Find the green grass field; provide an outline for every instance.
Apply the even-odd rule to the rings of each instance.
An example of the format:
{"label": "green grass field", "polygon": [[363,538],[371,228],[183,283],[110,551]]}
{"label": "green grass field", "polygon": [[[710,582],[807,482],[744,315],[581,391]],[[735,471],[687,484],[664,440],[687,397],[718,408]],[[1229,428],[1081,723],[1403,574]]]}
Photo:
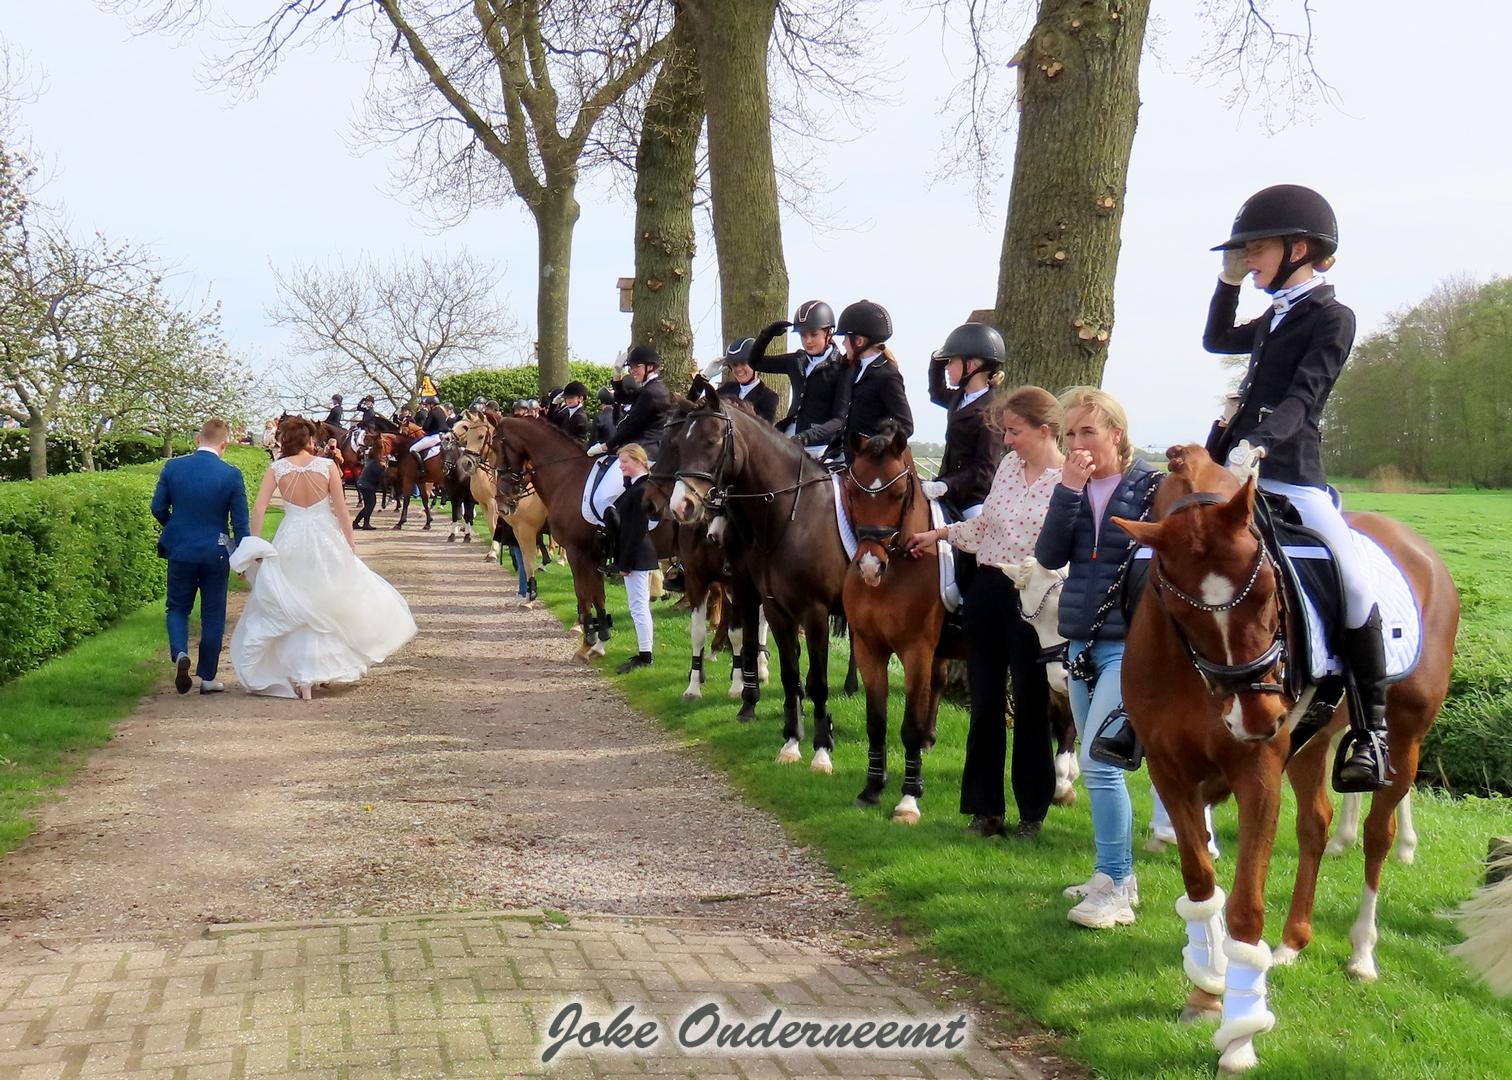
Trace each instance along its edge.
{"label": "green grass field", "polygon": [[[924,823],[912,829],[887,820],[901,783],[901,745],[890,746],[890,791],[881,810],[862,811],[851,804],[865,777],[864,716],[861,699],[833,698],[838,744],[832,778],[771,763],[781,741],[781,696],[775,683],[767,688],[757,724],[740,726],[726,693],[727,659],[712,662],[704,700],[686,704],[688,617],[665,603],[656,605],[656,665],[616,680],[635,703],[723,767],[753,802],[775,813],[796,840],[812,846],[875,911],[906,926],[935,953],[982,979],[992,1000],[1065,1036],[1065,1052],[1109,1077],[1210,1078],[1217,1064],[1209,1027],[1183,1028],[1173,1022],[1188,988],[1180,967],[1185,928],[1172,907],[1182,888],[1174,854],[1154,856],[1135,850],[1143,904],[1136,926],[1098,934],[1069,925],[1060,889],[1091,874],[1091,824],[1084,792],[1074,808],[1053,810],[1038,843],[967,838],[956,810],[967,720],[962,708],[942,707],[938,743],[925,759]],[[1446,915],[1479,884],[1488,836],[1512,834],[1512,800],[1457,798],[1424,790],[1415,797],[1420,843],[1416,866],[1388,865],[1380,906],[1379,983],[1360,986],[1344,974],[1364,863],[1358,850],[1325,863],[1316,909],[1314,942],[1296,966],[1272,973],[1272,1004],[1279,1026],[1258,1041],[1262,1064],[1255,1076],[1471,1078],[1512,1076],[1512,1003],[1494,1000],[1445,949],[1459,938]],[[1512,494],[1429,496],[1350,495],[1350,508],[1380,510],[1412,522],[1439,544],[1467,596],[1456,691],[1507,693],[1508,656],[1499,634],[1512,616],[1512,580],[1496,558],[1512,543]],[[1288,799],[1270,877],[1267,940],[1277,941],[1297,856]],[[540,577],[542,597],[565,623],[573,620],[573,603],[566,568],[555,568]],[[610,587],[617,631],[603,666],[608,670],[635,647],[621,589]],[[1232,804],[1217,808],[1221,882],[1231,877],[1236,838]],[[1149,784],[1143,772],[1131,778],[1138,837],[1149,827]],[[831,685],[839,687],[844,672],[841,655],[832,655]]]}
{"label": "green grass field", "polygon": [[[87,757],[87,752],[111,739],[116,724],[130,714],[142,696],[170,675],[165,635],[163,601],[148,603],[110,628],[85,640],[78,647],[0,688],[0,716],[5,718],[8,756],[0,757],[0,857],[18,845],[35,827],[30,816],[40,802],[52,796]],[[264,536],[273,535],[283,511],[272,509],[265,519]],[[232,591],[245,591],[245,582],[233,574]],[[198,627],[197,613],[191,627],[191,644]]]}

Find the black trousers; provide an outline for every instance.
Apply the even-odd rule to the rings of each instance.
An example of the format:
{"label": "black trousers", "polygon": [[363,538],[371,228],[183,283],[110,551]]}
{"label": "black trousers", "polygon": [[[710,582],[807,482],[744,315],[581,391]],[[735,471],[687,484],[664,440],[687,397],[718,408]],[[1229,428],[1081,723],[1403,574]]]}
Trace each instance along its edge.
{"label": "black trousers", "polygon": [[1019,592],[999,569],[979,566],[966,593],[963,620],[968,646],[967,674],[970,697],[970,717],[960,808],[963,814],[1002,817],[1005,811],[1004,780],[1006,755],[1007,679],[1012,678],[1014,702],[1013,745],[1011,783],[1021,822],[1042,821],[1053,799],[1055,779],[1049,720],[1049,690],[1044,666],[1038,662],[1039,646],[1037,632],[1022,619]]}
{"label": "black trousers", "polygon": [[361,501],[359,510],[353,522],[354,529],[371,524],[371,517],[376,507],[379,492],[374,489],[359,489],[358,493]]}

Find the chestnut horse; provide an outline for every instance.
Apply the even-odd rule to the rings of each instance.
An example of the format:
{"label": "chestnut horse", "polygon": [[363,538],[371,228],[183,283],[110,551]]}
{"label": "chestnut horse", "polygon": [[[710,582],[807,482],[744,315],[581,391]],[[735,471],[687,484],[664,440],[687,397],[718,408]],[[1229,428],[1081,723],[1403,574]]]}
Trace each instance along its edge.
{"label": "chestnut horse", "polygon": [[[583,641],[575,657],[584,661],[604,654],[612,626],[605,608],[604,580],[594,555],[600,528],[583,518],[581,497],[593,460],[578,441],[544,420],[501,417],[495,426],[493,459],[496,463],[496,497],[507,505],[533,488],[545,504],[551,535],[566,551],[573,578]],[[671,522],[663,520],[651,534],[659,556],[664,557],[672,543]]]}
{"label": "chestnut horse", "polygon": [[409,451],[413,443],[423,436],[423,432],[417,425],[409,424],[398,434],[385,434],[381,436],[386,453],[396,461],[395,497],[400,506],[400,518],[393,528],[397,530],[402,529],[407,520],[410,502],[415,488],[419,487],[425,519],[423,531],[431,529],[433,519],[431,509],[432,491],[444,484],[443,462],[440,453],[422,463]]}
{"label": "chestnut horse", "polygon": [[[733,585],[743,621],[743,678],[741,721],[754,720],[760,691],[756,676],[758,612],[764,608],[777,646],[784,694],[784,744],[776,760],[782,764],[801,761],[804,692],[814,704],[813,771],[832,773],[833,723],[828,710],[829,616],[838,609],[849,562],[839,536],[832,485],[825,468],[740,402],[721,398],[702,377],[694,379],[694,401],[682,401],[672,412],[661,451],[676,479],[668,505],[679,524],[688,527],[707,520],[712,511],[723,508],[727,543],[732,543],[738,559]],[[806,680],[800,667],[800,628],[807,644],[809,666]]]}
{"label": "chestnut horse", "polygon": [[869,749],[867,778],[856,805],[866,807],[878,805],[887,782],[886,770],[890,657],[897,654],[903,666],[905,700],[901,734],[905,755],[902,797],[891,816],[896,823],[915,824],[921,819],[918,800],[923,794],[922,753],[935,742],[938,707],[945,681],[947,656],[940,649],[946,613],[940,594],[940,545],[927,546],[907,557],[907,538],[932,528],[930,510],[904,432],[888,420],[876,436],[856,436],[851,445],[853,463],[842,473],[842,502],[857,542],[844,582],[843,601],[865,694]]}
{"label": "chestnut horse", "polygon": [[[1154,552],[1149,586],[1139,601],[1126,639],[1122,696],[1129,720],[1145,747],[1152,780],[1169,813],[1176,833],[1186,894],[1176,904],[1189,929],[1184,968],[1194,985],[1183,1019],[1222,1015],[1214,1040],[1223,1073],[1243,1072],[1258,1063],[1252,1040],[1276,1022],[1266,1003],[1265,972],[1273,964],[1290,963],[1309,942],[1315,890],[1332,810],[1327,777],[1328,734],[1345,723],[1347,704],[1292,756],[1292,732],[1313,700],[1310,688],[1294,701],[1286,687],[1287,638],[1298,633],[1279,596],[1277,571],[1254,525],[1256,490],[1252,469],[1242,483],[1195,445],[1169,449],[1170,474],[1157,492],[1153,522],[1112,521]],[[1388,693],[1388,747],[1395,773],[1390,787],[1374,793],[1365,830],[1365,884],[1357,920],[1351,930],[1350,974],[1364,981],[1375,979],[1376,907],[1382,868],[1394,831],[1394,811],[1414,781],[1421,743],[1448,691],[1460,601],[1442,560],[1420,536],[1399,522],[1373,514],[1348,514],[1349,524],[1385,549],[1411,585],[1423,622],[1422,650],[1417,665]],[[1290,910],[1275,954],[1263,942],[1264,888],[1276,830],[1283,770],[1296,794],[1299,861]],[[1239,850],[1231,896],[1216,886],[1203,817],[1204,805],[1232,791],[1239,819]]]}

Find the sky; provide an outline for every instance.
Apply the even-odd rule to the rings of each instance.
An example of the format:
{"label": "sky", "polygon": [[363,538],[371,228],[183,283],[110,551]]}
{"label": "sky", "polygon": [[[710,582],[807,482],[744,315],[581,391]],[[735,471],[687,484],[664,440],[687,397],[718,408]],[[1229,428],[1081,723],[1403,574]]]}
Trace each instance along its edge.
{"label": "sky", "polygon": [[[1141,111],[1129,175],[1112,342],[1103,384],[1126,404],[1135,443],[1153,448],[1204,438],[1228,378],[1199,342],[1219,260],[1212,252],[1245,196],[1273,182],[1304,183],[1326,194],[1340,219],[1341,248],[1329,278],[1356,313],[1362,338],[1452,274],[1484,279],[1512,272],[1511,143],[1505,101],[1512,31],[1497,0],[1466,0],[1452,7],[1456,29],[1419,0],[1316,0],[1317,67],[1338,92],[1337,104],[1319,106],[1311,119],[1272,132],[1257,109],[1226,108],[1222,93],[1188,74],[1203,39],[1197,0],[1155,0],[1151,39],[1141,71]],[[206,64],[224,48],[208,34],[179,38],[134,34],[123,19],[88,0],[0,0],[0,33],[25,53],[42,86],[21,117],[49,177],[44,199],[63,206],[75,228],[148,244],[186,292],[221,300],[227,337],[255,368],[287,355],[287,340],[266,313],[277,299],[273,270],[292,263],[463,249],[500,266],[500,294],[524,328],[534,323],[535,237],[529,217],[517,206],[486,207],[449,230],[393,189],[394,151],[355,145],[352,124],[367,90],[366,41],[345,50],[333,44],[296,51],[246,100],[207,85]],[[974,309],[992,306],[1008,195],[1006,178],[980,207],[968,181],[940,176],[947,90],[964,74],[965,52],[931,18],[901,0],[878,0],[878,31],[865,36],[887,94],[833,120],[833,141],[795,149],[827,178],[809,217],[785,213],[782,231],[792,302],[821,297],[836,307],[865,296],[889,307],[920,439],[942,438],[945,412],[928,402],[925,379],[929,353]],[[570,341],[574,356],[609,363],[628,342],[630,315],[618,312],[616,278],[633,273],[632,208],[606,179],[589,177],[580,187],[571,287]],[[692,311],[700,360],[721,352],[715,248],[706,236],[695,259]],[[1001,143],[1000,173],[1011,174],[1012,132]],[[1265,297],[1248,291],[1240,314],[1259,314]],[[234,8],[255,16],[270,0],[238,0]]]}

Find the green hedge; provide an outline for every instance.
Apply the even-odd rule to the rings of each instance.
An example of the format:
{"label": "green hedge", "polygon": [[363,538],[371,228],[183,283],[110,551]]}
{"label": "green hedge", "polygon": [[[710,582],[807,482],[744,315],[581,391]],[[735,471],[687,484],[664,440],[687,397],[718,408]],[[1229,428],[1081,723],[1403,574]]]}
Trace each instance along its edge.
{"label": "green hedge", "polygon": [[[147,464],[162,459],[162,441],[155,436],[139,435],[125,435],[105,439],[95,450],[95,467],[99,470],[110,470],[130,465]],[[30,475],[30,436],[27,429],[0,429],[0,480],[27,480]],[[68,437],[51,436],[48,448],[48,471],[50,476],[84,471],[82,453],[76,440]],[[188,440],[175,440],[175,453],[188,452],[193,446]]]}
{"label": "green hedge", "polygon": [[[5,683],[67,649],[143,604],[164,594],[167,564],[155,553],[159,528],[149,509],[161,462],[104,472],[53,477],[33,483],[0,485],[0,632],[0,683]],[[250,499],[269,460],[264,452],[232,447],[226,458],[245,472]]]}
{"label": "green hedge", "polygon": [[[451,402],[462,410],[478,397],[496,401],[506,409],[515,400],[542,398],[546,388],[539,387],[538,367],[532,364],[518,367],[474,370],[443,377],[437,387],[441,400]],[[570,378],[583,382],[587,388],[591,399],[599,389],[610,384],[613,376],[612,366],[573,360],[569,365]]]}

